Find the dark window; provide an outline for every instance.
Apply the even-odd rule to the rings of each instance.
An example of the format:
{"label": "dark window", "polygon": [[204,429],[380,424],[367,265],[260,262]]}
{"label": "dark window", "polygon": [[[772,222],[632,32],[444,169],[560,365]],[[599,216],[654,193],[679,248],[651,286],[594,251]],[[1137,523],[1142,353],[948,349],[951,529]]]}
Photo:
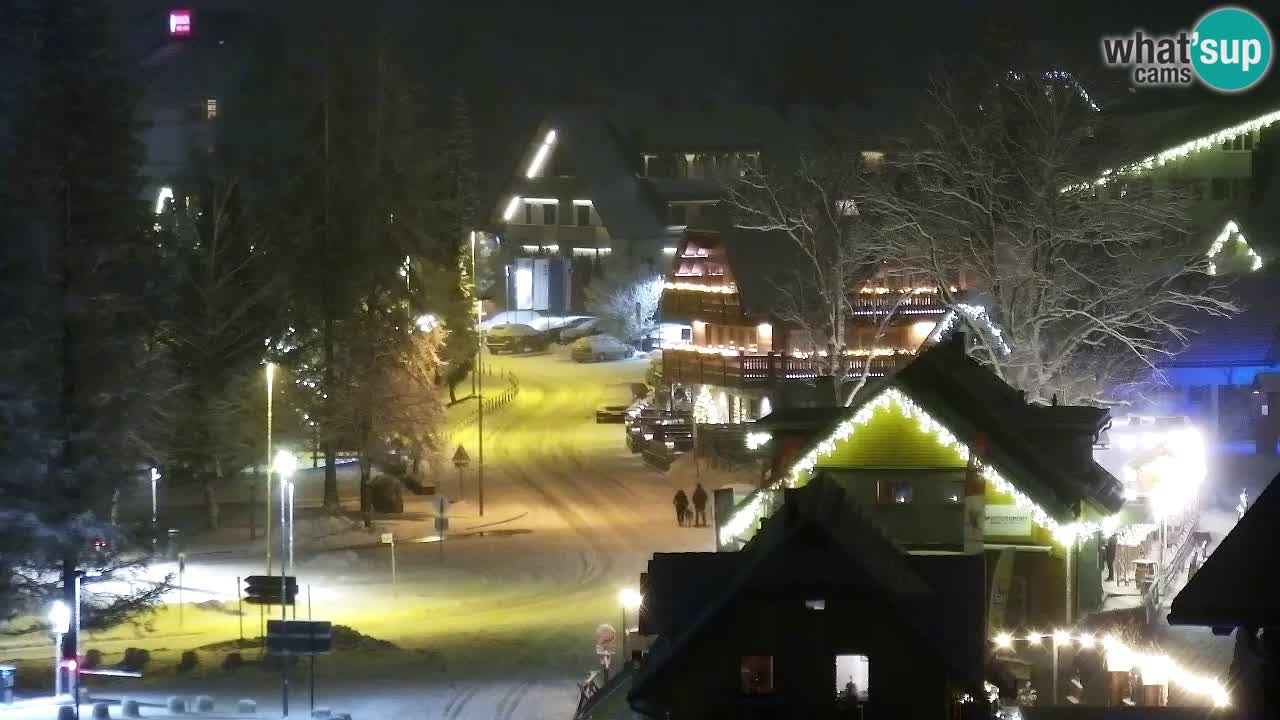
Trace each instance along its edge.
{"label": "dark window", "polygon": [[533,224],[533,205],[530,203],[524,203],[524,224]]}
{"label": "dark window", "polygon": [[678,204],[671,204],[669,207],[669,225],[687,225],[687,210],[686,206]]}
{"label": "dark window", "polygon": [[543,225],[557,225],[557,214],[558,206],[555,204],[542,204],[543,216]]}
{"label": "dark window", "polygon": [[575,208],[576,220],[576,224],[580,226],[587,226],[591,225],[591,207],[587,205],[576,205]]}
{"label": "dark window", "polygon": [[740,664],[740,690],[743,695],[757,695],[770,694],[774,692],[773,676],[773,656],[753,655],[751,656],[742,656]]}
{"label": "dark window", "polygon": [[1250,196],[1250,190],[1251,184],[1249,178],[1235,178],[1232,182],[1232,197],[1236,199],[1248,200]]}
{"label": "dark window", "polygon": [[913,491],[910,481],[904,480],[880,480],[877,485],[877,499],[880,504],[896,504],[900,505],[911,504],[913,500]]}
{"label": "dark window", "polygon": [[1210,182],[1211,198],[1217,200],[1228,199],[1230,192],[1230,183],[1228,179],[1224,178],[1212,178]]}

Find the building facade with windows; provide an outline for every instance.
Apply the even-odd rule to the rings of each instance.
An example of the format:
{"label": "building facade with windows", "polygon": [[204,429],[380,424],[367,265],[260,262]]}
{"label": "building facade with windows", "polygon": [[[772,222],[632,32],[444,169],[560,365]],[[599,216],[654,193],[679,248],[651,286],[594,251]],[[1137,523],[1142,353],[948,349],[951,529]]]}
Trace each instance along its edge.
{"label": "building facade with windows", "polygon": [[1171,341],[1173,354],[1159,363],[1158,388],[1143,399],[1151,412],[1192,416],[1222,445],[1234,445],[1272,454],[1276,452],[1275,432],[1266,433],[1270,409],[1262,386],[1267,375],[1280,371],[1280,308],[1275,261],[1280,239],[1280,184],[1273,179],[1280,168],[1280,101],[1272,93],[1262,92],[1169,109],[1114,114],[1099,142],[1113,141],[1124,150],[1115,154],[1116,166],[1107,170],[1095,181],[1093,192],[1123,193],[1135,185],[1170,184],[1188,194],[1193,242],[1202,243],[1213,273],[1232,283],[1228,291],[1242,312],[1231,318],[1196,313],[1180,320],[1187,331],[1188,342]]}
{"label": "building facade with windows", "polygon": [[[704,406],[704,422],[733,423],[753,420],[784,404],[780,397],[832,370],[820,338],[812,338],[792,320],[795,305],[819,300],[803,297],[812,287],[796,274],[807,264],[794,242],[782,233],[727,228],[717,231],[690,231],[677,246],[664,285],[661,314],[665,320],[690,324],[690,344],[663,351],[664,381],[673,384],[676,393]],[[886,265],[873,274],[863,287],[849,289],[843,377],[855,381],[865,372],[870,379],[882,378],[914,355],[931,336],[949,310],[925,277],[895,271]],[[963,293],[968,280],[957,272],[952,290]]]}
{"label": "building facade with windows", "polygon": [[863,389],[847,409],[814,411],[824,421],[817,426],[764,417],[757,425],[773,459],[768,485],[717,520],[720,546],[730,550],[751,539],[763,519],[779,511],[787,488],[801,487],[820,478],[840,485],[871,522],[907,552],[919,554],[973,554],[986,556],[988,616],[993,628],[1040,627],[1073,621],[1102,603],[1102,569],[1098,561],[1099,534],[1112,532],[1125,501],[1122,484],[1094,461],[1093,447],[1109,420],[1108,410],[1088,407],[1027,405],[1021,394],[965,353],[965,338],[958,334],[920,354],[887,379]]}
{"label": "building facade with windows", "polygon": [[872,524],[838,484],[820,481],[787,493],[783,509],[768,520],[740,553],[655,553],[641,578],[640,634],[653,642],[637,672],[627,700],[641,717],[681,719],[754,718],[939,718],[978,718],[985,650],[983,630],[982,564],[979,556],[910,556],[902,552]]}
{"label": "building facade with windows", "polygon": [[[491,220],[510,268],[520,259],[561,259],[568,278],[564,312],[583,309],[586,287],[604,271],[605,263],[616,263],[635,273],[661,275],[687,228],[714,227],[723,180],[735,178],[744,162],[754,162],[768,139],[777,135],[780,119],[770,111],[758,108],[739,107],[700,111],[617,110],[598,108],[551,111],[536,129],[500,195]],[[515,302],[532,306],[506,308],[512,310],[561,311],[526,298]]]}

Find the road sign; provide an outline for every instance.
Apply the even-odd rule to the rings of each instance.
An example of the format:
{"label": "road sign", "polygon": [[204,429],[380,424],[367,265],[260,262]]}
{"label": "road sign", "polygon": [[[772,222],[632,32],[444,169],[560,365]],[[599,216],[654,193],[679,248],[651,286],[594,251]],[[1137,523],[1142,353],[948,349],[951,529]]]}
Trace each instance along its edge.
{"label": "road sign", "polygon": [[447,498],[441,495],[436,497],[433,502],[435,513],[438,518],[447,517],[449,505]]}
{"label": "road sign", "polygon": [[469,457],[463,446],[459,444],[452,459],[454,465],[458,468],[463,468],[469,466]]}
{"label": "road sign", "polygon": [[394,540],[393,533],[381,533],[381,544],[393,544]]}
{"label": "road sign", "polygon": [[446,517],[435,517],[435,527],[436,531],[441,532],[447,531],[449,528],[449,519]]}
{"label": "road sign", "polygon": [[597,646],[602,646],[611,647],[615,645],[617,636],[616,630],[610,624],[601,624],[595,629],[594,634]]}
{"label": "road sign", "polygon": [[282,588],[282,581],[280,576],[264,575],[246,577],[245,602],[252,604],[269,605],[293,605],[297,594],[297,585],[296,578],[292,576],[285,576],[284,581],[285,598],[281,598]]}
{"label": "road sign", "polygon": [[275,655],[314,655],[331,654],[333,647],[332,626],[329,621],[270,620],[267,624],[267,648],[269,653]]}

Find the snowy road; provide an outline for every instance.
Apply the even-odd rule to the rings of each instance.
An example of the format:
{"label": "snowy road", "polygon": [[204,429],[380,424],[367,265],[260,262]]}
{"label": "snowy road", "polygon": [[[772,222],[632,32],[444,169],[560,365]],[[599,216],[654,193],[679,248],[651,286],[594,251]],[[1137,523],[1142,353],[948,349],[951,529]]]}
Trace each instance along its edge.
{"label": "snowy road", "polygon": [[[563,350],[540,355],[494,359],[495,366],[518,374],[522,392],[513,404],[485,419],[485,517],[479,518],[475,502],[476,428],[459,429],[453,441],[464,443],[474,463],[461,499],[452,467],[440,479],[441,490],[455,499],[451,532],[441,556],[436,542],[411,542],[433,536],[424,498],[414,498],[406,514],[417,519],[380,524],[377,530],[397,533],[397,584],[391,584],[390,551],[374,536],[347,531],[322,539],[332,524],[319,521],[320,474],[311,470],[298,476],[298,501],[300,521],[296,552],[298,583],[311,589],[312,614],[396,645],[382,649],[365,640],[318,661],[318,702],[356,717],[486,718],[566,718],[572,714],[579,682],[595,660],[592,629],[600,623],[620,624],[619,588],[635,585],[651,552],[702,549],[712,546],[711,531],[675,527],[669,502],[674,489],[668,477],[650,470],[624,448],[621,425],[595,425],[595,407],[629,400],[629,383],[642,380],[647,359],[584,366],[570,361]],[[227,673],[218,668],[226,651],[205,650],[198,670],[182,676],[166,671],[147,679],[144,692],[125,681],[97,681],[137,696],[208,690],[221,698],[254,697],[263,713],[279,710],[279,676],[252,666]],[[170,653],[237,638],[239,619],[234,613],[188,608],[180,628],[170,607],[155,619],[153,631],[113,630],[85,642],[111,656],[132,645]],[[186,604],[211,598],[233,602],[235,578],[263,571],[261,555],[247,555],[242,544],[190,557],[183,581]],[[349,471],[341,483],[344,506],[355,507],[356,487]],[[11,644],[5,656],[45,655],[43,640],[29,648]],[[246,606],[245,635],[257,636],[258,614]],[[305,710],[306,692],[294,679],[295,700]],[[328,551],[337,536],[348,548]],[[305,600],[297,616],[306,617]]]}

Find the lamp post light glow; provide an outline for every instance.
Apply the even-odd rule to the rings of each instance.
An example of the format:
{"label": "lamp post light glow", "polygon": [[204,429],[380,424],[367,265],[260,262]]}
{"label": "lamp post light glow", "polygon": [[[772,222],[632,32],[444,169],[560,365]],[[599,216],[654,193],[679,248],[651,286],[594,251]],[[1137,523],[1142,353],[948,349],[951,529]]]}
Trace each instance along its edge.
{"label": "lamp post light glow", "polygon": [[280,484],[281,536],[281,570],[282,577],[286,575],[292,562],[293,552],[293,484],[290,479],[297,467],[297,457],[286,449],[280,449],[275,454],[272,466]]}
{"label": "lamp post light glow", "polygon": [[70,630],[71,616],[70,608],[61,600],[55,600],[51,605],[47,615],[51,631],[54,636],[54,663],[55,685],[55,697],[62,694],[62,638]]}
{"label": "lamp post light glow", "polygon": [[643,599],[642,595],[636,590],[632,588],[624,588],[618,592],[618,599],[622,609],[622,625],[621,629],[622,637],[622,650],[623,662],[629,662],[627,655],[627,638],[628,634],[627,621],[627,610],[636,610],[641,606]]}

